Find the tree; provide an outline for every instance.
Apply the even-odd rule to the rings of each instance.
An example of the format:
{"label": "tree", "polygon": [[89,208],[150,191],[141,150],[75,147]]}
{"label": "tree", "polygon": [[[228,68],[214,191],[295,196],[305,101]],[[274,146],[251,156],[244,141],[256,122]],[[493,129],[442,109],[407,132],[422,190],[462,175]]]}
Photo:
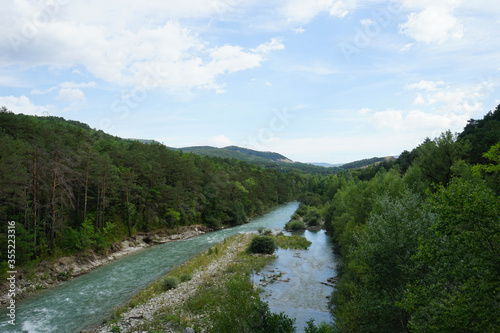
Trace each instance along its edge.
{"label": "tree", "polygon": [[417,150],[417,157],[414,164],[419,167],[421,173],[424,178],[432,183],[446,185],[450,180],[452,175],[451,166],[456,162],[466,156],[469,146],[466,142],[457,142],[457,136],[453,134],[449,131],[443,133],[437,138],[432,141],[428,141],[421,145]]}
{"label": "tree", "polygon": [[403,308],[411,314],[409,327],[414,332],[444,331],[491,332],[498,331],[500,325],[500,201],[481,179],[469,180],[461,178],[452,181],[447,188],[441,185],[430,200],[428,209],[435,214],[436,218],[430,227],[431,232],[424,238],[414,258],[422,278],[410,284],[402,303]]}
{"label": "tree", "polygon": [[417,251],[419,238],[427,234],[426,230],[433,216],[424,210],[422,200],[419,196],[405,190],[401,198],[385,195],[378,198],[366,225],[355,236],[355,244],[346,258],[347,266],[333,294],[333,314],[335,323],[341,331],[354,332],[407,332],[407,324],[410,315],[398,306],[404,294],[407,284],[417,279],[410,259]]}

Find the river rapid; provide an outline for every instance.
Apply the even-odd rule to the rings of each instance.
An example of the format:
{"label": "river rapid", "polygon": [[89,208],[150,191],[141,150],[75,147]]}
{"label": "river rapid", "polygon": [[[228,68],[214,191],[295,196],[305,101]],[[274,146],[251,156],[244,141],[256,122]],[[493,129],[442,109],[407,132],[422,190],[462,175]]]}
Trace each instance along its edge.
{"label": "river rapid", "polygon": [[[275,207],[266,214],[255,218],[247,224],[201,235],[190,239],[162,244],[141,250],[98,268],[84,275],[77,277],[37,294],[16,302],[15,317],[15,325],[10,324],[7,309],[0,310],[0,332],[27,332],[31,333],[54,332],[79,332],[83,329],[90,329],[97,326],[110,316],[115,306],[124,304],[135,294],[147,285],[161,277],[175,266],[184,262],[215,244],[231,236],[242,232],[255,231],[261,227],[277,229],[281,229],[298,207],[299,203],[293,202]],[[304,259],[304,267],[296,266],[295,271],[315,270],[315,264],[310,264]],[[275,263],[279,265],[288,256],[279,249],[279,257]],[[302,255],[315,252],[312,245],[310,250],[304,251]],[[291,317],[296,317],[294,310],[285,312]],[[270,305],[273,310],[279,309],[269,300]],[[281,297],[284,303],[289,303],[285,297]],[[318,311],[315,304],[312,311]],[[313,317],[319,319],[317,312]],[[288,304],[292,309],[294,304]],[[317,297],[324,299],[323,295]]]}

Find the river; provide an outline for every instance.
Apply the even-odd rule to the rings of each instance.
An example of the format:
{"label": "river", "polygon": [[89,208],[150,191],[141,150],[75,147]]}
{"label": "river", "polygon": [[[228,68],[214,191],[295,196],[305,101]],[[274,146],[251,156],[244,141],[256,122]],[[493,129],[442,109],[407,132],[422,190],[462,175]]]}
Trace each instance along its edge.
{"label": "river", "polygon": [[186,240],[157,245],[134,253],[98,268],[84,275],[75,278],[16,303],[16,315],[15,326],[8,323],[7,310],[3,309],[0,313],[0,332],[27,332],[31,333],[54,332],[79,332],[83,329],[94,327],[109,317],[115,306],[126,303],[133,295],[152,282],[158,279],[175,266],[184,262],[222,240],[238,233],[256,230],[261,227],[281,229],[298,207],[297,201],[272,208],[267,214],[255,218],[247,224],[202,235]]}
{"label": "river", "polygon": [[[334,288],[323,284],[327,279],[336,275],[335,265],[336,259],[330,238],[323,229],[319,231],[306,231],[298,233],[293,233],[303,236],[312,242],[308,250],[288,250],[278,249],[277,254],[278,258],[263,269],[259,274],[252,277],[255,284],[259,284],[265,274],[268,284],[263,289],[261,299],[268,303],[272,312],[283,312],[291,318],[296,318],[297,332],[302,332],[308,320],[314,317],[316,325],[323,321],[331,323],[331,317],[328,306],[330,295]],[[270,283],[269,276],[282,273],[277,281]],[[289,282],[279,282],[285,280]]]}

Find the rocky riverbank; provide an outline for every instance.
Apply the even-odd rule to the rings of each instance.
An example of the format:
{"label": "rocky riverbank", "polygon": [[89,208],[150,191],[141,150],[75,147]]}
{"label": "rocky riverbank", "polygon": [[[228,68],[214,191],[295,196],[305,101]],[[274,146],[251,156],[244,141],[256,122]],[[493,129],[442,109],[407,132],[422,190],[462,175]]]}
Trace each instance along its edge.
{"label": "rocky riverbank", "polygon": [[[250,232],[231,238],[230,243],[223,246],[216,246],[222,249],[211,261],[197,267],[192,274],[190,280],[180,283],[177,288],[168,290],[150,298],[138,305],[127,310],[120,314],[118,318],[109,323],[104,324],[92,332],[104,333],[111,332],[131,332],[142,331],[142,326],[151,321],[159,312],[163,312],[167,309],[179,309],[184,302],[197,292],[200,287],[208,281],[213,281],[217,283],[217,276],[221,274],[233,264],[238,254],[247,248],[253,236]],[[179,328],[173,323],[167,322],[161,332],[179,332]],[[192,314],[187,313],[183,313],[184,320],[191,321]],[[181,330],[181,332],[194,332],[190,326]]]}
{"label": "rocky riverbank", "polygon": [[[16,299],[21,299],[39,291],[53,286],[61,282],[86,273],[98,267],[113,261],[119,258],[147,247],[167,242],[188,239],[203,234],[212,230],[202,225],[180,227],[174,234],[173,231],[162,231],[155,233],[142,233],[113,244],[109,250],[103,254],[98,254],[92,250],[88,250],[78,255],[68,256],[49,261],[42,261],[37,263],[35,267],[27,268],[18,268],[16,279]],[[4,307],[10,299],[7,292],[5,292],[8,288],[7,284],[0,285],[0,307]]]}

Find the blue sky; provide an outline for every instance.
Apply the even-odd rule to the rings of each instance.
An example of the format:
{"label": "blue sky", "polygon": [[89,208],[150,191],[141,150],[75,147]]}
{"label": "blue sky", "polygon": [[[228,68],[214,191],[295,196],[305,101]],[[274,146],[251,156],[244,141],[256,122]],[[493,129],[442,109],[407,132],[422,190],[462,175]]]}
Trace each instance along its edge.
{"label": "blue sky", "polygon": [[119,137],[153,139],[173,147],[200,145],[224,146],[236,145],[259,150],[279,152],[295,161],[341,163],[376,156],[385,156],[412,149],[428,137],[432,138],[449,129],[459,133],[470,118],[481,118],[500,103],[500,7],[496,0],[407,0],[389,1],[367,0],[284,0],[278,1],[248,0],[189,0],[181,1],[86,0],[3,0],[0,21],[0,103],[16,113],[59,116],[80,121]]}

